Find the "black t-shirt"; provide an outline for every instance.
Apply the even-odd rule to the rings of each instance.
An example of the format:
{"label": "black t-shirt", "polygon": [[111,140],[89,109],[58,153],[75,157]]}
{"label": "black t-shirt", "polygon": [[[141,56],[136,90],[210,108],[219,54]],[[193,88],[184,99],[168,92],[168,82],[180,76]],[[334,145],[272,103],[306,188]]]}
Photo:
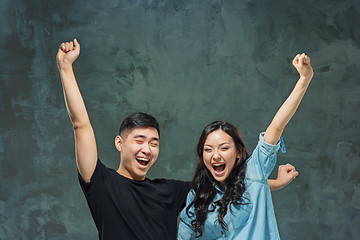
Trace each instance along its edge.
{"label": "black t-shirt", "polygon": [[113,169],[108,168],[98,160],[95,170],[89,183],[86,183],[78,173],[79,181],[84,193],[93,218],[99,233],[99,239],[108,240],[114,240],[118,239],[127,240],[137,239],[142,240],[169,240],[176,239],[177,231],[177,217],[179,213],[185,205],[187,194],[190,188],[190,183],[176,180],[158,179],[151,180],[146,178],[144,181],[137,181],[126,178],[119,174]]}

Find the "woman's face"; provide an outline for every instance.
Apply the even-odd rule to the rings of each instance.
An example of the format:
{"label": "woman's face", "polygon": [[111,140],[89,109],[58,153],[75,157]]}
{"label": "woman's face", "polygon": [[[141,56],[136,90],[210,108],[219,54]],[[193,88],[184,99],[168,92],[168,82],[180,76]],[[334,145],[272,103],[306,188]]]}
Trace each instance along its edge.
{"label": "woman's face", "polygon": [[222,186],[229,175],[236,162],[236,158],[239,158],[239,154],[238,154],[232,137],[222,130],[218,129],[209,134],[206,139],[204,144],[203,153],[203,159],[204,163],[207,168],[211,173],[215,179]]}

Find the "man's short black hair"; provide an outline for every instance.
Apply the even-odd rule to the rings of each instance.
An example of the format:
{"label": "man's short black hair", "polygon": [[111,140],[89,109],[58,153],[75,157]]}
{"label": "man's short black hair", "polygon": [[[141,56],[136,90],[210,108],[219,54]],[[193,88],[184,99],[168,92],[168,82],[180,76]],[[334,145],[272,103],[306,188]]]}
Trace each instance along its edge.
{"label": "man's short black hair", "polygon": [[156,129],[158,133],[158,134],[160,138],[160,131],[158,122],[155,117],[149,114],[140,112],[136,112],[136,113],[131,114],[124,119],[120,127],[119,132],[120,137],[121,135],[125,131],[129,131],[133,129],[133,128],[142,127],[152,127]]}

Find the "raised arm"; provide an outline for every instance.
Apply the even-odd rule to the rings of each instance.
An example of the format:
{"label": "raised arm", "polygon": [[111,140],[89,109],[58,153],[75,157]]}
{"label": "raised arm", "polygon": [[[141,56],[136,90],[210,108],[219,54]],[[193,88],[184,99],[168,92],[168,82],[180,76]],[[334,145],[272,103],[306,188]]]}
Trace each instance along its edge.
{"label": "raised arm", "polygon": [[89,119],[84,102],[77,84],[73,70],[72,65],[79,55],[80,51],[80,45],[75,38],[74,41],[63,43],[61,44],[57,54],[57,63],[63,88],[65,102],[70,119],[73,127],[75,138],[76,164],[80,174],[85,181],[89,182],[95,168],[97,160],[97,148],[94,133],[91,125]]}
{"label": "raised arm", "polygon": [[310,64],[310,58],[304,53],[295,56],[292,63],[299,73],[300,77],[295,86],[293,90],[276,114],[271,123],[268,127],[265,133],[264,138],[265,142],[273,145],[277,144],[282,133],[285,127],[293,115],[296,111],[304,95],[313,76],[313,72],[312,68]]}

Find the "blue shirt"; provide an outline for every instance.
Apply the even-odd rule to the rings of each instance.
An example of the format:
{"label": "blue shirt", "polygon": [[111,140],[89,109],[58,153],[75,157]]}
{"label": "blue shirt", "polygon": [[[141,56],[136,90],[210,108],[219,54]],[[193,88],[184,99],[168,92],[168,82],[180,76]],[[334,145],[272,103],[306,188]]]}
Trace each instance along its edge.
{"label": "blue shirt", "polygon": [[[265,142],[263,138],[264,133],[260,133],[259,140],[257,146],[250,157],[247,161],[247,165],[245,181],[246,189],[244,195],[248,200],[244,199],[244,203],[249,203],[245,205],[231,205],[231,212],[228,205],[228,213],[224,216],[224,220],[229,228],[225,231],[218,222],[218,207],[212,212],[208,212],[207,218],[203,227],[203,234],[201,238],[206,240],[215,239],[251,240],[252,239],[257,240],[280,239],[273,207],[270,189],[267,180],[276,163],[276,154],[279,149],[285,153],[285,149],[282,137],[277,145],[271,145]],[[180,215],[180,222],[178,232],[178,240],[184,240],[195,239],[195,233],[191,225],[191,221],[195,219],[195,215],[193,205],[189,210],[190,217],[186,214],[186,209],[193,199],[195,192],[192,190],[188,193],[186,206],[182,211]],[[222,198],[223,192],[217,187],[214,202]]]}

